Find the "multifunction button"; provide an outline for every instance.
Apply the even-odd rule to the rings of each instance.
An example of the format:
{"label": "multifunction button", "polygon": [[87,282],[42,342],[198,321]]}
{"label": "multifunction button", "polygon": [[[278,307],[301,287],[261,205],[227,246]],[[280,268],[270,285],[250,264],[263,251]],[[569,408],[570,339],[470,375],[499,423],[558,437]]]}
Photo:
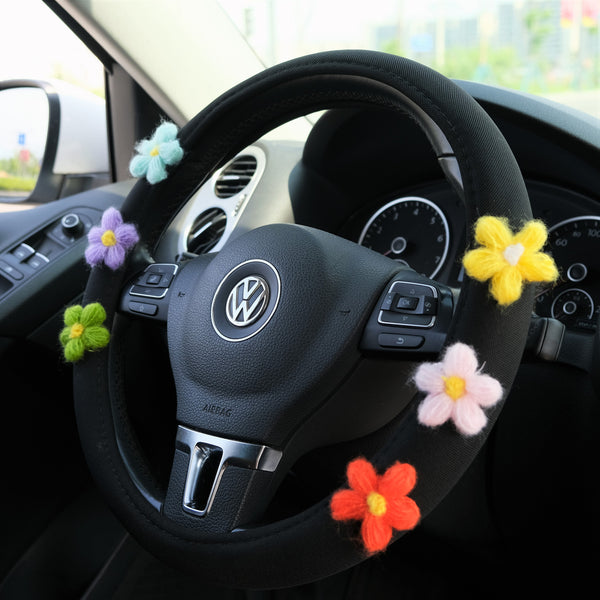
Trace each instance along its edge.
{"label": "multifunction button", "polygon": [[145,272],[138,277],[135,281],[129,292],[130,295],[142,297],[146,298],[159,299],[165,296],[177,269],[177,266],[173,264],[153,264],[148,267]]}
{"label": "multifunction button", "polygon": [[360,345],[361,350],[367,352],[384,352],[407,356],[412,356],[416,354],[433,355],[438,354],[443,347],[453,314],[453,291],[445,285],[430,280],[412,271],[405,271],[400,274],[402,279],[391,281],[383,291],[366,325]]}
{"label": "multifunction button", "polygon": [[433,326],[436,319],[438,303],[438,293],[435,287],[429,285],[402,281],[397,281],[392,283],[381,305],[378,320],[380,324],[398,326],[428,328]]}
{"label": "multifunction button", "polygon": [[153,318],[155,320],[166,321],[168,310],[169,289],[178,270],[178,265],[172,264],[155,263],[150,265],[130,282],[130,286],[127,292],[122,296],[120,308],[123,312],[140,316]]}
{"label": "multifunction button", "polygon": [[381,334],[380,334],[379,333],[378,339],[379,345],[383,347],[394,348],[418,348],[424,343],[424,337],[420,336],[412,335]]}
{"label": "multifunction button", "polygon": [[158,306],[154,304],[134,301],[130,301],[128,306],[131,311],[137,313],[152,316],[156,315],[158,311]]}

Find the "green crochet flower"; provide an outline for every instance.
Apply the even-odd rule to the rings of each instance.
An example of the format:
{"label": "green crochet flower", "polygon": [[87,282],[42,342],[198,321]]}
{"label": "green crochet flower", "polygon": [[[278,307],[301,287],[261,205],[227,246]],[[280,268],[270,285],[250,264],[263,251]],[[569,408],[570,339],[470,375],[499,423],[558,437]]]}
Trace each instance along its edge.
{"label": "green crochet flower", "polygon": [[109,343],[110,333],[102,324],[106,318],[105,309],[98,303],[91,303],[82,308],[79,304],[65,309],[64,318],[65,327],[61,332],[59,338],[64,350],[65,361],[76,362],[82,358],[86,350],[93,351],[103,348]]}

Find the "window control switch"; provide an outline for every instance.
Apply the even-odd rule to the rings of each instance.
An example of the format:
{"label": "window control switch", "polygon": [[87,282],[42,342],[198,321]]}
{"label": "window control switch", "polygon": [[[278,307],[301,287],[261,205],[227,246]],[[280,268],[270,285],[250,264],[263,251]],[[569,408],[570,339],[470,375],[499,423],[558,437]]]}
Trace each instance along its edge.
{"label": "window control switch", "polygon": [[25,243],[22,243],[14,249],[11,253],[19,262],[23,262],[35,254],[35,249]]}

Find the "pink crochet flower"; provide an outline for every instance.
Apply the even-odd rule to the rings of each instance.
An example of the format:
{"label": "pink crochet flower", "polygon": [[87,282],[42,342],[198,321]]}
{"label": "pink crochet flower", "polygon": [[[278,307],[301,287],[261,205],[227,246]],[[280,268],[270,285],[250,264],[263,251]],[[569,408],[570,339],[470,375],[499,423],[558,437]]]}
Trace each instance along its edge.
{"label": "pink crochet flower", "polygon": [[124,223],[120,212],[113,207],[109,207],[103,214],[100,226],[92,227],[88,234],[89,245],[85,252],[86,260],[90,266],[96,266],[105,263],[110,269],[115,270],[123,264],[126,252],[140,240],[134,225]]}
{"label": "pink crochet flower", "polygon": [[466,435],[474,435],[480,432],[487,423],[487,418],[482,408],[493,406],[502,398],[502,388],[499,382],[490,376],[480,372],[475,352],[472,348],[462,343],[456,343],[447,349],[441,363],[424,363],[417,370],[414,377],[415,384],[419,390],[428,394],[418,408],[418,419],[424,426],[437,427],[451,418],[459,431]]}

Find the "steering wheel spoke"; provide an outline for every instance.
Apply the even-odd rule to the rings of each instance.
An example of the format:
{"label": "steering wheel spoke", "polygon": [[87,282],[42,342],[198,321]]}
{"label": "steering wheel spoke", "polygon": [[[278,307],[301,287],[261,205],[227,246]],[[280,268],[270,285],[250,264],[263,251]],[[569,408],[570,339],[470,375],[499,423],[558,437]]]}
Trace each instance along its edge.
{"label": "steering wheel spoke", "polygon": [[[183,266],[189,264],[192,260],[186,263],[151,263],[142,271],[137,274],[124,285],[120,299],[119,306],[120,312],[129,316],[145,318],[153,321],[167,323],[169,308],[172,296],[172,290]],[[211,255],[194,258],[195,272],[202,271],[212,259]],[[177,294],[181,299],[187,292],[185,285],[178,281]]]}
{"label": "steering wheel spoke", "polygon": [[177,431],[175,456],[164,508],[165,514],[176,522],[208,532],[217,533],[229,532],[254,520],[262,514],[275,488],[274,482],[279,480],[278,468],[281,463],[282,452],[269,446],[230,439],[201,432],[179,425]]}
{"label": "steering wheel spoke", "polygon": [[414,358],[416,354],[438,354],[443,348],[452,319],[454,308],[454,300],[451,288],[422,276],[411,270],[406,270],[395,276],[386,287],[374,308],[365,328],[360,347],[364,353],[383,353]]}
{"label": "steering wheel spoke", "polygon": [[120,300],[120,311],[136,317],[142,317],[158,321],[166,322],[170,297],[170,289],[179,270],[179,265],[166,263],[151,263],[144,270],[127,283],[123,289]]}

